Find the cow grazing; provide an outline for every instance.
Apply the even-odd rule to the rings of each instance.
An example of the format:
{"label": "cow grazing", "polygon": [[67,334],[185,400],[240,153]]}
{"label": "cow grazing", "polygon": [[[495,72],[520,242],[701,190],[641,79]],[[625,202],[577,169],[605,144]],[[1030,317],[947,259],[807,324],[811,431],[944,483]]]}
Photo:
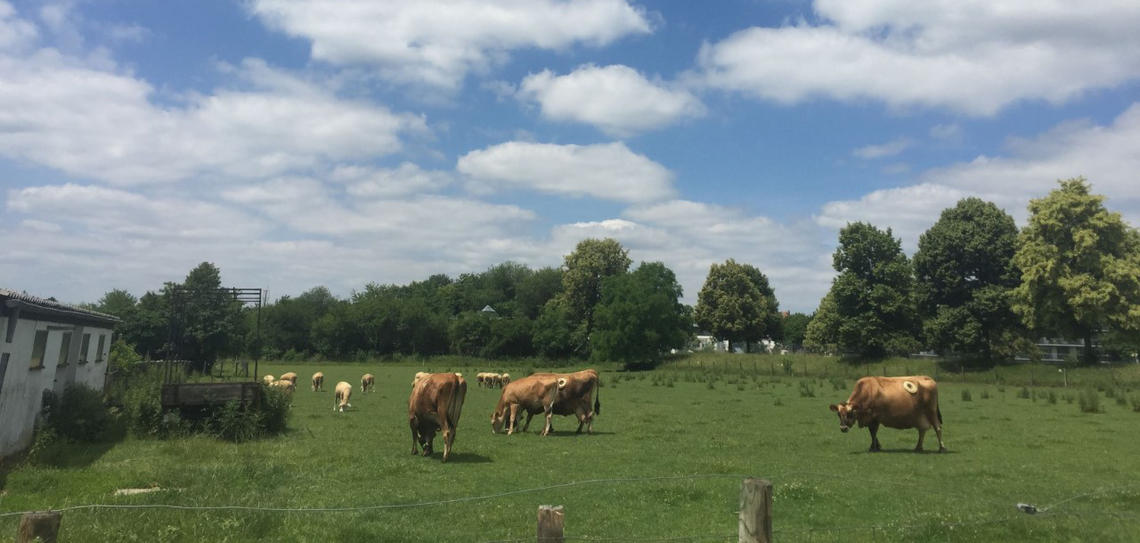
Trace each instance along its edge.
{"label": "cow grazing", "polygon": [[335,388],[333,410],[343,412],[346,407],[352,407],[349,401],[351,396],[352,388],[348,382],[344,381],[339,381]]}
{"label": "cow grazing", "polygon": [[273,383],[276,379],[273,375],[269,374],[268,374],[264,376],[262,380],[265,385],[269,385]]}
{"label": "cow grazing", "polygon": [[288,380],[296,384],[297,374],[294,372],[287,372],[280,377],[279,380]]}
{"label": "cow grazing", "polygon": [[[575,415],[579,422],[579,426],[576,433],[580,433],[585,425],[587,433],[592,433],[592,424],[594,417],[600,413],[600,379],[595,369],[587,369],[571,373],[549,373],[535,374],[556,379],[558,384],[558,394],[552,410],[553,415]],[[529,426],[530,418],[528,413],[528,419],[524,427],[524,431]]]}
{"label": "cow grazing", "polygon": [[489,375],[491,382],[492,388],[502,388],[503,384],[501,374],[496,373],[492,373]]}
{"label": "cow grazing", "polygon": [[362,376],[361,380],[361,384],[362,392],[368,392],[374,389],[375,383],[375,379],[373,375],[369,373],[367,373]]}
{"label": "cow grazing", "polygon": [[559,379],[551,374],[542,374],[522,378],[503,387],[499,400],[491,419],[493,434],[502,430],[503,422],[507,420],[507,435],[513,434],[518,420],[518,412],[520,408],[527,413],[527,420],[523,432],[528,428],[532,415],[539,413],[544,413],[545,423],[541,436],[549,435],[551,428],[551,418],[554,404],[557,399]]}
{"label": "cow grazing", "polygon": [[447,461],[454,441],[467,389],[466,380],[454,373],[438,373],[432,374],[417,375],[409,400],[408,416],[412,439],[412,454],[418,454],[418,447],[422,447],[424,456],[430,456],[433,451],[433,441],[437,430],[442,431],[444,443],[443,462]]}
{"label": "cow grazing", "polygon": [[280,379],[273,382],[268,386],[270,386],[278,388],[283,389],[285,393],[289,394],[293,393],[295,389],[295,385],[292,381],[284,379]]}
{"label": "cow grazing", "polygon": [[484,386],[487,373],[485,372],[477,372],[476,377],[477,387],[482,387]]}
{"label": "cow grazing", "polygon": [[937,382],[926,376],[909,376],[905,377],[865,377],[858,380],[852,393],[845,403],[830,405],[830,409],[838,414],[841,432],[845,432],[857,422],[860,427],[868,427],[872,438],[870,452],[882,450],[876,433],[880,425],[897,429],[917,428],[918,432],[918,441],[914,451],[922,451],[924,435],[931,426],[935,429],[939,443],[939,452],[945,451],[942,433],[942,418],[938,402]]}
{"label": "cow grazing", "polygon": [[500,381],[502,386],[505,386],[511,382],[511,378],[509,373],[504,373],[500,375]]}
{"label": "cow grazing", "polygon": [[312,389],[315,393],[319,390],[323,391],[323,387],[324,375],[322,372],[315,372],[312,377]]}

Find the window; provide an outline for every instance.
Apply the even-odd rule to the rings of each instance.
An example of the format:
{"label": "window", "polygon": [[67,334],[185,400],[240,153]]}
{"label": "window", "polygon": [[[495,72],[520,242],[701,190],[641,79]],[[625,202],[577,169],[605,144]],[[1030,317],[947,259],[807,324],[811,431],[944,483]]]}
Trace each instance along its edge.
{"label": "window", "polygon": [[32,352],[30,367],[32,369],[42,368],[44,364],[44,359],[49,331],[45,330],[36,331]]}
{"label": "window", "polygon": [[62,336],[60,346],[60,348],[57,366],[63,366],[67,365],[69,361],[70,343],[72,332],[65,332]]}
{"label": "window", "polygon": [[81,350],[79,358],[80,365],[89,361],[89,350],[91,337],[91,333],[85,333],[82,337]]}
{"label": "window", "polygon": [[104,352],[106,335],[100,334],[98,342],[98,349],[96,355],[96,363],[104,361]]}

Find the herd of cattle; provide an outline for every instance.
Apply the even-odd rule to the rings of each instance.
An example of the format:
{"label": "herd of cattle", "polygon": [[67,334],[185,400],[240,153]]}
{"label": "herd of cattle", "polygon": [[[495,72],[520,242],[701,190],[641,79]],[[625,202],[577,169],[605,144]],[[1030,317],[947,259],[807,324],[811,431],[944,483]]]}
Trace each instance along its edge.
{"label": "herd of cattle", "polygon": [[[599,376],[593,368],[571,373],[538,373],[512,381],[509,374],[478,373],[476,379],[480,387],[501,388],[500,397],[491,418],[492,433],[502,432],[505,423],[507,435],[514,434],[520,414],[526,414],[526,420],[521,430],[526,432],[533,416],[541,413],[544,417],[543,437],[553,431],[551,419],[553,415],[574,415],[579,423],[577,433],[584,428],[591,434],[593,418],[600,413]],[[898,429],[918,429],[918,441],[914,451],[922,451],[925,433],[933,427],[939,440],[939,452],[946,451],[942,435],[942,417],[938,402],[937,383],[927,375],[902,377],[864,377],[858,380],[847,401],[830,405],[830,409],[838,414],[841,432],[847,432],[855,423],[870,430],[872,452],[882,450],[876,434],[880,426]],[[444,447],[442,459],[445,463],[450,455],[467,390],[467,384],[461,373],[434,373],[420,372],[415,374],[409,399],[408,416],[412,439],[412,454],[432,455],[435,433],[442,432]],[[291,371],[278,378],[268,374],[263,379],[266,385],[283,388],[289,394],[295,390],[297,375]],[[334,411],[350,407],[351,384],[342,380],[335,386]],[[360,382],[362,391],[374,390],[375,382],[373,374],[364,374]],[[324,374],[318,371],[312,378],[312,391],[323,391]]]}

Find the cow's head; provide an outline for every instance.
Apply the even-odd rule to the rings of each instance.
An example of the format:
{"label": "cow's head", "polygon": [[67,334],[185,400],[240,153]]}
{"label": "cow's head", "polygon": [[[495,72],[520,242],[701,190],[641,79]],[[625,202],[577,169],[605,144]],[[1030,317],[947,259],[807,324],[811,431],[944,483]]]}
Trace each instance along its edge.
{"label": "cow's head", "polygon": [[837,404],[831,404],[830,409],[838,414],[840,425],[840,430],[843,432],[847,432],[857,421],[856,416],[857,410],[855,406],[847,402]]}

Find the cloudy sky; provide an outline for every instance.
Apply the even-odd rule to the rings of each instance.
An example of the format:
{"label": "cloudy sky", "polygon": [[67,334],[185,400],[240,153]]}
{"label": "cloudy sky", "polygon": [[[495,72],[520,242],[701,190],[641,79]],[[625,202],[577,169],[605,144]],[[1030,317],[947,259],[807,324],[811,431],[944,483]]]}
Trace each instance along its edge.
{"label": "cloudy sky", "polygon": [[909,252],[942,210],[968,194],[995,201],[1024,224],[1028,199],[1043,196],[1062,178],[1084,175],[1135,226],[1140,217],[1140,2],[1125,0],[995,2],[991,0],[718,0],[715,4],[685,0],[395,0],[368,2],[265,0],[168,2],[0,1],[0,286],[71,302],[93,301],[114,287],[140,294],[182,277],[201,260],[217,263],[227,285],[267,287],[274,298],[323,284],[342,296],[371,282],[403,284],[438,272],[456,276],[511,259],[534,267],[555,266],[584,237],[615,237],[636,261],[663,261],[676,272],[692,304],[711,263],[731,258],[754,264],[769,276],[784,309],[811,312],[828,288],[837,229],[857,219],[892,228]]}

